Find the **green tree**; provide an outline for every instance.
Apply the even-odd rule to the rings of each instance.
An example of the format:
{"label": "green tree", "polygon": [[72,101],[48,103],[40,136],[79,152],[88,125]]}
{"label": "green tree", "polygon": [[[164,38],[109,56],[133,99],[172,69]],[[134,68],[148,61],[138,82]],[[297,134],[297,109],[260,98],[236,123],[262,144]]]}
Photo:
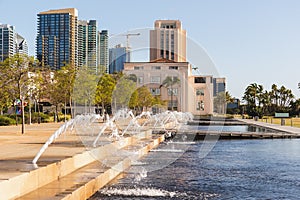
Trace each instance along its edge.
{"label": "green tree", "polygon": [[171,97],[171,109],[173,112],[173,94],[174,96],[173,92],[174,94],[173,87],[175,85],[180,84],[180,79],[178,77],[168,76],[167,76],[162,83],[160,87],[164,86],[165,87],[168,89],[170,89]]}
{"label": "green tree", "polygon": [[43,67],[39,66],[38,71],[36,71],[34,78],[34,83],[35,81],[34,88],[33,86],[30,90],[30,96],[33,101],[37,104],[38,119],[38,123],[40,123],[40,108],[39,103],[43,100],[49,100],[50,98],[51,90],[50,90],[52,87],[52,77],[54,74],[49,67]]}
{"label": "green tree", "polygon": [[138,106],[143,109],[140,109],[143,111],[148,110],[146,109],[153,105],[154,99],[154,98],[147,87],[145,86],[143,86],[137,89],[138,95]]}
{"label": "green tree", "polygon": [[291,102],[294,98],[294,95],[293,95],[291,90],[284,87],[284,86],[281,86],[280,90],[279,88],[279,112],[288,112],[290,108],[290,106],[289,108]]}
{"label": "green tree", "polygon": [[113,92],[113,100],[112,104],[114,109],[117,110],[121,108],[125,108],[129,106],[131,97],[135,90],[136,90],[137,86],[136,87],[136,82],[132,81],[128,76],[121,73],[120,73],[112,75],[116,78],[116,83],[117,83],[114,91]]}
{"label": "green tree", "polygon": [[132,94],[130,98],[129,104],[129,108],[130,108],[134,110],[136,110],[138,105],[138,99],[139,101],[138,96],[138,92],[136,89]]}
{"label": "green tree", "polygon": [[89,113],[93,112],[91,110],[92,104],[94,104],[95,95],[97,87],[98,81],[98,79],[93,70],[85,66],[84,66],[77,71],[76,75],[76,79],[74,84],[74,88],[73,95],[72,93],[74,103],[84,105],[88,105],[89,111]]}
{"label": "green tree", "polygon": [[3,115],[3,111],[9,107],[10,105],[11,107],[14,98],[11,96],[9,91],[10,85],[9,83],[11,82],[6,75],[6,67],[3,62],[1,63],[0,64],[0,115]]}
{"label": "green tree", "polygon": [[102,110],[102,115],[103,113],[106,105],[113,103],[112,102],[112,95],[116,85],[115,79],[110,75],[109,74],[105,74],[101,76],[97,85],[95,96],[95,100],[94,100],[96,105],[101,106]]}
{"label": "green tree", "polygon": [[261,115],[261,111],[260,106],[262,104],[263,96],[262,97],[263,91],[263,86],[256,83],[253,83],[248,86],[247,87],[244,93],[243,99],[247,102],[247,111],[250,116],[254,116]]}
{"label": "green tree", "polygon": [[54,71],[52,75],[50,75],[50,86],[47,88],[48,92],[49,99],[51,104],[55,106],[55,122],[59,121],[58,120],[58,110],[63,104],[65,108],[67,103],[70,105],[71,115],[73,118],[72,99],[72,95],[73,91],[76,72],[75,68],[70,65],[67,65],[58,70]]}
{"label": "green tree", "polygon": [[29,90],[30,88],[30,84],[32,84],[32,77],[30,76],[30,72],[34,72],[34,66],[35,62],[34,58],[23,54],[15,54],[15,55],[6,59],[1,66],[1,73],[6,76],[5,80],[0,82],[7,84],[6,85],[6,95],[11,95],[11,99],[15,100],[16,99],[20,99],[21,103],[22,123],[22,134],[26,133],[25,132],[25,125],[24,127],[25,121],[24,105],[26,98],[27,100]]}
{"label": "green tree", "polygon": [[300,99],[295,100],[291,101],[290,105],[291,109],[290,114],[294,116],[297,116],[295,115],[299,116],[300,114]]}

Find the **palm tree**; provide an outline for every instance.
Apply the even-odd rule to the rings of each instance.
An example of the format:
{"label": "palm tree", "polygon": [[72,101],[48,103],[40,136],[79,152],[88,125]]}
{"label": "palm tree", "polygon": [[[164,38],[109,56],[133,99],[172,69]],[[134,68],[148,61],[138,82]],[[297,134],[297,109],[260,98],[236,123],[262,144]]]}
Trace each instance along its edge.
{"label": "palm tree", "polygon": [[171,98],[171,109],[173,112],[173,85],[179,84],[180,83],[180,79],[178,77],[168,76],[167,76],[160,86],[160,88],[163,86],[167,88],[168,90],[170,86]]}
{"label": "palm tree", "polygon": [[243,98],[246,102],[247,100],[248,107],[248,111],[250,115],[255,115],[259,114],[259,108],[261,105],[263,101],[263,86],[256,83],[251,83],[246,89]]}

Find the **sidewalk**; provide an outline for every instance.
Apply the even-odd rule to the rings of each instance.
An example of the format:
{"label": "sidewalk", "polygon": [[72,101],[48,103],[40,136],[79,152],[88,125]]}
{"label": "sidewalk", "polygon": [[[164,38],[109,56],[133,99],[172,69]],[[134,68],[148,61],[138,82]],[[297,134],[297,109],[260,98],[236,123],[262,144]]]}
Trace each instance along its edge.
{"label": "sidewalk", "polygon": [[[41,124],[25,125],[25,134],[21,134],[21,126],[0,126],[0,160],[3,165],[3,160],[13,160],[15,159],[24,161],[28,163],[33,159],[43,145],[48,139],[63,123],[44,123],[46,124]],[[71,148],[71,144],[66,152],[66,148],[61,148],[57,145],[48,148],[44,155],[50,157],[59,155],[59,157],[64,156],[71,156],[75,154],[84,150],[86,148],[82,147],[78,148],[79,146]],[[56,142],[63,143],[74,143],[80,139],[75,135],[66,134],[66,135],[59,137]],[[0,180],[1,178],[1,172],[3,168],[1,164],[0,171]]]}
{"label": "sidewalk", "polygon": [[255,121],[251,119],[236,119],[236,120],[247,123],[248,124],[254,124],[252,125],[262,126],[267,128],[274,129],[280,131],[291,133],[296,135],[300,135],[300,128],[287,126],[283,126],[276,124],[272,124],[264,122]]}

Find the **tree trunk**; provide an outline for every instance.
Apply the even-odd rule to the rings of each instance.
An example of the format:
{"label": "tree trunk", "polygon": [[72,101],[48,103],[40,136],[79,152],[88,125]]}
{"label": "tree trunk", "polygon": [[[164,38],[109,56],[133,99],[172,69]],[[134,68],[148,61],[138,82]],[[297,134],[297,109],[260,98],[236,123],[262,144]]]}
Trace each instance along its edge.
{"label": "tree trunk", "polygon": [[25,120],[24,105],[24,98],[21,98],[21,107],[22,121],[22,127],[21,131],[22,129],[21,133],[24,134],[25,132]]}
{"label": "tree trunk", "polygon": [[30,99],[28,103],[29,109],[29,120],[28,124],[31,125],[32,123],[32,117],[31,113],[32,115],[31,110],[31,104]]}
{"label": "tree trunk", "polygon": [[57,124],[58,120],[58,106],[56,104],[55,109],[55,113],[54,122],[56,122]]}
{"label": "tree trunk", "polygon": [[64,108],[64,122],[66,122],[66,99],[65,97]]}
{"label": "tree trunk", "polygon": [[40,117],[40,110],[39,103],[37,101],[38,111],[38,124],[42,123],[41,122]]}
{"label": "tree trunk", "polygon": [[71,119],[75,118],[74,117],[73,115],[72,104],[72,98],[71,95],[69,99],[70,111]]}

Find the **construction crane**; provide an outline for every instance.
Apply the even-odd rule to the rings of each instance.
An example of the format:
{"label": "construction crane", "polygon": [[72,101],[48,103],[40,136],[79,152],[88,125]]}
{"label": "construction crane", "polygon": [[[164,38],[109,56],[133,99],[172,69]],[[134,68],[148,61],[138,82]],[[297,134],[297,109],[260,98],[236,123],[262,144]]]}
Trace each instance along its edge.
{"label": "construction crane", "polygon": [[126,46],[128,50],[130,48],[129,39],[130,36],[138,36],[141,34],[139,33],[129,33],[127,34],[123,34],[121,35],[126,36]]}

